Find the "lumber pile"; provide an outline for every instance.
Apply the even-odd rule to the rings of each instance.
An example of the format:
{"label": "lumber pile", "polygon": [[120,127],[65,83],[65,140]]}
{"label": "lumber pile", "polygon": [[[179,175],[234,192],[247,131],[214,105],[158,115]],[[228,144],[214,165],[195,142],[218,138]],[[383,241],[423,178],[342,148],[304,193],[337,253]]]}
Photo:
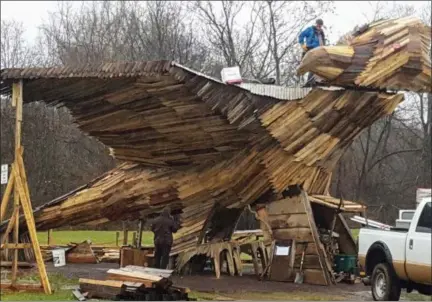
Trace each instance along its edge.
{"label": "lumber pile", "polygon": [[97,257],[93,251],[92,246],[91,248],[91,243],[87,241],[78,244],[74,244],[74,246],[67,251],[66,252],[66,262],[69,263],[83,263],[94,264],[99,262]]}
{"label": "lumber pile", "polygon": [[[25,102],[39,101],[68,107],[81,130],[95,137],[112,149],[113,155],[124,163],[84,186],[52,201],[34,211],[37,230],[55,229],[61,226],[82,224],[95,225],[116,220],[132,220],[158,213],[167,205],[180,212],[182,227],[176,235],[172,252],[177,254],[201,243],[203,231],[216,206],[234,209],[241,209],[258,201],[272,202],[280,199],[283,191],[290,185],[301,184],[309,195],[316,196],[310,201],[334,206],[333,199],[328,198],[332,172],[343,153],[360,133],[379,119],[391,113],[403,99],[403,93],[364,91],[356,88],[363,86],[409,89],[419,92],[430,91],[430,86],[424,87],[424,79],[431,79],[431,74],[423,70],[431,62],[425,61],[425,48],[417,46],[428,41],[421,26],[415,22],[402,20],[369,25],[369,29],[355,37],[348,47],[316,49],[320,53],[329,51],[332,57],[328,60],[309,52],[302,61],[303,71],[322,66],[332,67],[316,72],[321,76],[332,81],[333,85],[346,86],[347,81],[355,88],[315,88],[306,93],[285,100],[255,93],[237,86],[230,86],[173,62],[166,61],[106,63],[95,65],[42,68],[7,69],[1,71],[0,94],[7,96],[14,81],[25,80],[23,94]],[[409,62],[399,64],[398,69],[388,68],[383,74],[375,71],[383,66],[380,53],[381,42],[400,37],[399,31],[409,31],[409,43],[390,53],[391,57],[408,51]],[[412,68],[408,78],[402,78],[399,69]],[[364,208],[351,202],[350,212],[360,212]],[[421,65],[410,64],[421,56]],[[345,74],[355,74],[350,81],[346,80]],[[4,231],[7,221],[0,224],[0,232]],[[380,75],[375,79],[368,78],[372,74]],[[335,65],[340,71],[331,70]]]}
{"label": "lumber pile", "polygon": [[325,79],[326,84],[348,87],[356,86],[381,89],[402,90],[408,90],[418,92],[432,92],[430,79],[431,75],[431,64],[428,52],[431,41],[431,28],[418,19],[411,17],[398,19],[378,21],[363,27],[353,34],[347,45],[343,45],[320,47],[307,53],[298,69],[300,74],[310,71]]}
{"label": "lumber pile", "polygon": [[157,301],[164,301],[169,300],[173,301],[182,300],[188,300],[188,295],[189,289],[176,286],[173,286],[169,278],[171,275],[172,271],[147,268],[135,266],[128,266],[120,269],[111,269],[106,272],[108,276],[107,280],[83,279],[79,279],[80,289],[81,294],[89,299],[98,298],[110,300]]}

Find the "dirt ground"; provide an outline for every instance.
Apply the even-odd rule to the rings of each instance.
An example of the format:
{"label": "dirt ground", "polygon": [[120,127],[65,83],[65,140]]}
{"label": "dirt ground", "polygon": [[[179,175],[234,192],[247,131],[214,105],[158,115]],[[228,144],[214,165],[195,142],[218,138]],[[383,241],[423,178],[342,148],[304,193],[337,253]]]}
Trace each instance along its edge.
{"label": "dirt ground", "polygon": [[[189,287],[192,291],[200,292],[215,293],[223,297],[241,297],[241,293],[258,293],[265,297],[264,293],[283,293],[281,292],[293,293],[297,296],[305,295],[319,297],[320,295],[328,297],[334,296],[340,299],[356,301],[371,301],[372,299],[369,288],[360,283],[355,285],[343,284],[338,284],[334,286],[317,286],[305,284],[299,284],[280,282],[258,281],[254,275],[233,276],[222,275],[220,279],[216,279],[213,273],[189,276],[173,276],[173,281],[176,285]],[[104,279],[106,276],[106,271],[111,268],[118,268],[118,264],[109,264],[105,263],[95,264],[69,264],[63,267],[54,267],[51,263],[47,263],[47,271],[50,273],[57,273],[69,278],[87,278]]]}

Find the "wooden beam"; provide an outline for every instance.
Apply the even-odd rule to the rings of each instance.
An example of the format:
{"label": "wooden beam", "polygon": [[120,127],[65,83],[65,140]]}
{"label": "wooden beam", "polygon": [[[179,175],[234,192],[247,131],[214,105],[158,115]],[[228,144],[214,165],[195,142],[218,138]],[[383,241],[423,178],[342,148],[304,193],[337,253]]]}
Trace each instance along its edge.
{"label": "wooden beam", "polygon": [[2,237],[1,242],[2,245],[7,241],[8,237],[8,236],[12,230],[15,225],[15,219],[17,219],[18,215],[18,213],[15,209],[8,223],[8,225],[5,232]]}
{"label": "wooden beam", "polygon": [[2,198],[0,210],[0,222],[2,222],[4,218],[5,217],[9,202],[9,199],[11,195],[13,189],[14,183],[14,176],[13,178],[14,172],[14,168],[13,165],[11,169],[9,181],[6,187],[5,192]]}
{"label": "wooden beam", "polygon": [[51,246],[52,242],[52,229],[49,229],[47,232],[47,242],[48,246]]}
{"label": "wooden beam", "polygon": [[[15,150],[14,154],[15,158],[11,170],[11,178],[1,204],[1,220],[3,220],[11,192],[14,191],[14,211],[6,230],[8,234],[13,228],[13,243],[5,243],[7,239],[7,233],[2,240],[1,247],[7,251],[13,249],[13,256],[11,264],[12,269],[11,284],[2,282],[2,288],[7,289],[18,289],[31,290],[37,288],[39,291],[42,287],[46,294],[51,294],[51,289],[46,271],[37,236],[28,185],[22,156],[23,152],[21,145],[21,131],[23,112],[23,82],[21,80],[12,84],[12,106],[16,108],[15,129]],[[26,249],[32,248],[35,255],[42,286],[38,285],[36,287],[33,285],[29,286],[21,284],[17,284],[18,258],[18,249]],[[20,221],[19,216],[20,208],[22,208],[29,233],[31,243],[19,243],[19,225]]]}
{"label": "wooden beam", "polygon": [[41,280],[41,282],[46,294],[51,294],[51,288],[46,271],[37,236],[33,214],[30,204],[25,193],[25,191],[19,174],[15,173],[16,175],[16,186],[20,197],[26,222],[33,248]]}
{"label": "wooden beam", "polygon": [[[19,215],[20,203],[18,191],[16,184],[14,187],[14,212],[16,212],[17,218],[16,216],[14,227],[13,239],[13,243],[18,244],[19,242]],[[12,267],[12,276],[11,278],[12,284],[16,284],[18,265],[18,249],[13,250]],[[17,172],[18,171],[15,171],[13,177],[16,178]],[[15,162],[14,164],[14,165],[16,169]]]}
{"label": "wooden beam", "polygon": [[32,248],[32,244],[30,243],[9,243],[7,244],[1,244],[0,249],[25,249]]}
{"label": "wooden beam", "polygon": [[[35,266],[31,263],[25,262],[18,262],[18,267],[25,268],[31,268]],[[0,261],[0,267],[12,267],[12,262],[10,261]]]}
{"label": "wooden beam", "polygon": [[8,290],[13,291],[26,291],[43,292],[44,290],[44,288],[39,284],[21,284],[23,283],[17,284],[12,284],[11,282],[7,282],[3,281],[0,284],[0,289],[8,291]]}

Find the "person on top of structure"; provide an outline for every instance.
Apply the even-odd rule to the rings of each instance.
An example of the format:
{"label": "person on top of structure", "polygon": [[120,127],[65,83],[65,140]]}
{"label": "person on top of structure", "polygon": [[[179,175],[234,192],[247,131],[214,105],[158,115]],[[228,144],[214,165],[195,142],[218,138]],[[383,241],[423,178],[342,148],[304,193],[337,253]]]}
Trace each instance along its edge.
{"label": "person on top of structure", "polygon": [[[322,19],[317,19],[314,25],[311,26],[302,31],[299,36],[299,43],[303,50],[302,59],[306,53],[310,50],[320,46],[325,46],[325,35],[323,29],[324,24]],[[315,84],[315,80],[312,73],[310,71],[308,75],[307,81],[304,87],[309,87]]]}
{"label": "person on top of structure", "polygon": [[155,268],[166,269],[168,265],[169,259],[169,255],[172,247],[173,241],[173,235],[180,227],[180,223],[174,220],[174,218],[170,214],[170,207],[165,207],[159,217],[156,218],[151,221],[151,230],[154,234],[154,244],[155,248],[154,259],[155,261],[154,266]]}

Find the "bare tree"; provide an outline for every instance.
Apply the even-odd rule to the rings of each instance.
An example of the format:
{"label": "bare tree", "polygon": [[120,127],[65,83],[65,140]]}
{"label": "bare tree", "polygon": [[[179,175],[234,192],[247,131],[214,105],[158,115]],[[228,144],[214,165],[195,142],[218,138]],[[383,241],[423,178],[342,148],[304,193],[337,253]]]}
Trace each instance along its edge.
{"label": "bare tree", "polygon": [[[227,66],[239,66],[243,75],[248,76],[250,75],[248,62],[261,45],[261,40],[260,38],[261,30],[258,26],[259,11],[262,7],[258,2],[236,1],[195,1],[192,7],[196,13],[198,18],[203,26],[203,32],[201,33],[205,38],[212,52],[217,58],[221,58]],[[247,19],[240,25],[241,14],[248,11]]]}
{"label": "bare tree", "polygon": [[12,20],[1,20],[1,64],[1,68],[5,68],[26,66],[31,65],[33,57],[31,49],[24,39],[24,33],[25,31],[22,23]]}
{"label": "bare tree", "polygon": [[58,57],[63,64],[71,64],[117,60],[148,60],[165,59],[174,60],[200,70],[205,66],[209,56],[206,50],[195,34],[193,23],[188,19],[184,9],[178,2],[170,1],[151,1],[147,2],[125,1],[120,2],[104,1],[97,1],[87,2],[83,1],[78,9],[69,2],[61,2],[56,11],[51,12],[48,22],[42,26],[42,31],[47,39],[55,42]]}
{"label": "bare tree", "polygon": [[298,36],[303,29],[322,14],[332,10],[334,4],[330,1],[320,1],[312,4],[306,1],[276,1],[270,0],[265,2],[265,9],[263,9],[261,18],[262,26],[265,30],[265,36],[268,41],[268,44],[276,79],[276,84],[290,84],[298,83],[298,79],[296,75],[296,69],[301,60],[300,55],[300,49],[298,46]]}

